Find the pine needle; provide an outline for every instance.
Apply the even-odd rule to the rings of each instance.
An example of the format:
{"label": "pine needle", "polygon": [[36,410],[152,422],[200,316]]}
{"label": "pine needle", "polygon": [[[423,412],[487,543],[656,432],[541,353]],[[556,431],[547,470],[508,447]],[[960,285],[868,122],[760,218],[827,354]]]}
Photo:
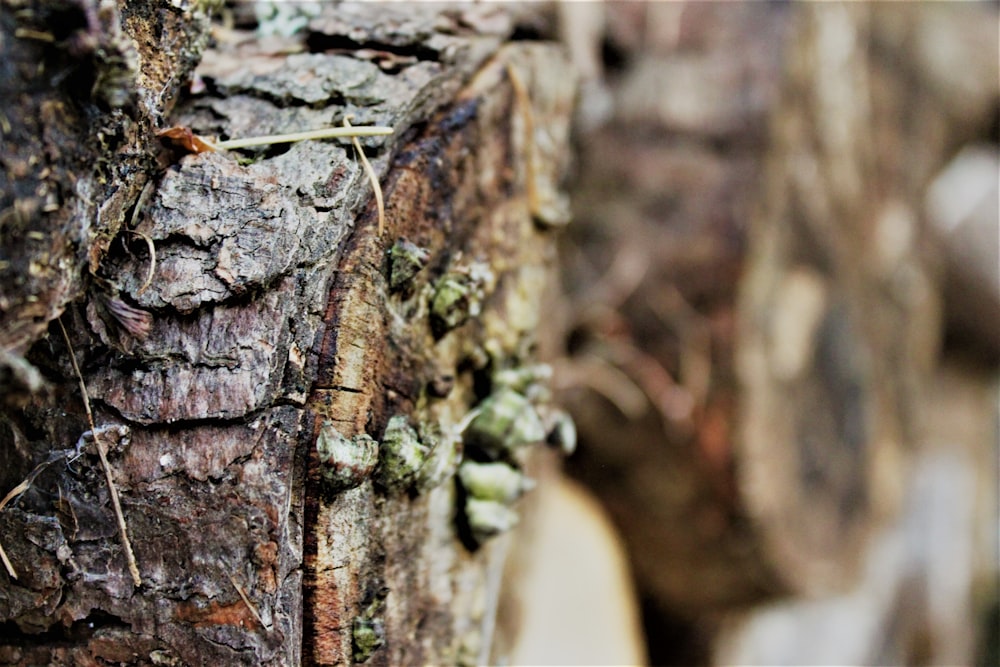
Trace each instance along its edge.
{"label": "pine needle", "polygon": [[378,136],[391,135],[393,131],[392,127],[378,126],[367,126],[355,127],[348,124],[346,118],[344,127],[333,127],[287,134],[273,135],[268,135],[221,141],[211,144],[217,149],[228,150],[281,143],[290,143],[307,140],[314,140],[332,138],[353,138],[357,147],[356,138],[362,136]]}
{"label": "pine needle", "polygon": [[[384,205],[382,191],[375,172],[364,153],[357,137],[362,135],[352,134],[352,140],[353,144],[365,171],[372,185],[376,201],[378,216],[378,231],[380,237],[384,230]],[[344,130],[359,130],[365,128],[354,128],[350,123],[351,115],[346,115],[343,120]]]}
{"label": "pine needle", "polygon": [[117,489],[113,481],[112,470],[106,456],[106,449],[100,438],[94,420],[89,397],[83,377],[75,357],[75,353],[69,337],[60,317],[57,321],[68,349],[72,366],[79,382],[85,409],[88,421],[96,448],[104,471],[126,558],[132,579],[136,587],[141,586],[142,582],[132,547],[128,535],[127,527],[121,507]]}
{"label": "pine needle", "polygon": [[266,631],[270,632],[271,629],[263,620],[255,606],[250,600],[240,585],[236,581],[234,577],[228,572],[226,572],[227,576],[243,602],[257,621]]}

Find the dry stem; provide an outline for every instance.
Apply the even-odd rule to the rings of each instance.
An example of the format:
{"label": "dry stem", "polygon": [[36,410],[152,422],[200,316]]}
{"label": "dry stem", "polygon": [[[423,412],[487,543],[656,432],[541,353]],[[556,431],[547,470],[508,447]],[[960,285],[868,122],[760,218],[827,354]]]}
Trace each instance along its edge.
{"label": "dry stem", "polygon": [[514,94],[517,105],[522,113],[524,125],[524,148],[526,164],[526,186],[530,211],[533,213],[539,209],[539,198],[537,190],[534,139],[535,134],[534,123],[534,118],[530,96],[526,86],[512,63],[507,63],[506,68]]}
{"label": "dry stem", "polygon": [[152,283],[155,274],[156,264],[156,254],[154,242],[151,237],[141,232],[134,230],[126,230],[126,231],[143,239],[147,246],[150,256],[150,263],[145,280],[136,293],[137,297],[142,295],[145,291]]}
{"label": "dry stem", "polygon": [[[60,459],[67,457],[72,450],[67,450],[51,453],[49,459],[38,464],[28,475],[25,479],[8,492],[0,502],[0,512],[15,498],[29,489],[37,476],[50,464]],[[9,559],[1,544],[0,547],[0,561],[2,561],[9,575],[14,579],[19,579],[16,571]]]}
{"label": "dry stem", "polygon": [[227,576],[242,600],[253,616],[262,627],[270,633],[271,629],[263,620],[255,606],[250,600],[242,588],[231,574],[227,572]]}
{"label": "dry stem", "polygon": [[127,527],[121,507],[117,489],[114,483],[111,468],[106,456],[106,450],[104,445],[101,441],[94,420],[88,392],[81,372],[75,357],[75,353],[67,332],[60,318],[57,320],[68,349],[72,366],[79,382],[87,418],[105,475],[129,570],[135,586],[141,586],[142,582],[132,547],[128,536]]}

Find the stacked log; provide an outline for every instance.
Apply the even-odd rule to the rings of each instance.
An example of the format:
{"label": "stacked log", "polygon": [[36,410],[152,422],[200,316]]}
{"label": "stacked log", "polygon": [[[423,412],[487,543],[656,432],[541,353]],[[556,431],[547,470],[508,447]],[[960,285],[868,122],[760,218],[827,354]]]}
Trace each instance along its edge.
{"label": "stacked log", "polygon": [[[565,284],[570,300],[566,357],[556,376],[578,421],[582,445],[570,468],[601,496],[624,534],[645,600],[653,662],[707,660],[716,620],[739,609],[789,596],[815,596],[846,590],[859,581],[872,540],[899,511],[908,483],[908,462],[921,440],[925,402],[942,335],[941,245],[922,208],[927,185],[963,141],[989,132],[996,106],[996,63],[982,57],[996,14],[983,6],[946,11],[929,7],[718,5],[611,5],[566,17],[567,38],[585,76],[581,122],[596,129],[581,136],[580,176],[572,191],[575,216],[564,248]],[[952,78],[944,54],[961,52],[969,72]]]}

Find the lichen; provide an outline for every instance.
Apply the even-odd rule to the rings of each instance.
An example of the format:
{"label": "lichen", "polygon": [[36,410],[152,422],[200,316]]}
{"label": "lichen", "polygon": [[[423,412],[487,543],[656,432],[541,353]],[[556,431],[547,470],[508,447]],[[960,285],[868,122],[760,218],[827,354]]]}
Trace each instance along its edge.
{"label": "lichen", "polygon": [[495,286],[496,278],[489,266],[480,262],[474,262],[458,269],[454,269],[440,278],[434,286],[434,290],[430,301],[430,323],[435,337],[440,338],[447,332],[460,326],[471,318],[479,316],[482,312],[482,306],[485,299]]}
{"label": "lichen", "polygon": [[421,440],[429,449],[426,461],[418,473],[415,484],[416,489],[421,492],[426,492],[439,486],[454,475],[462,458],[463,447],[460,435],[452,428],[443,428],[436,423],[422,424],[419,435]]}
{"label": "lichen", "polygon": [[512,503],[524,493],[534,487],[534,481],[526,477],[520,472],[508,464],[503,462],[485,463],[479,463],[472,461],[466,461],[458,469],[459,478],[468,496],[475,499],[499,502],[508,505]]}
{"label": "lichen", "polygon": [[337,492],[356,487],[371,475],[378,461],[379,446],[368,434],[360,434],[348,439],[335,428],[332,422],[326,421],[321,426],[316,443],[316,449],[320,464],[319,468],[322,480],[330,491]]}
{"label": "lichen", "polygon": [[402,238],[397,240],[388,252],[390,263],[390,274],[389,287],[392,292],[400,292],[405,296],[412,293],[414,280],[419,272],[426,266],[429,258],[429,251]]}
{"label": "lichen", "polygon": [[439,336],[461,325],[479,310],[480,304],[473,286],[466,277],[460,276],[447,275],[436,284],[431,304],[431,324],[435,334]]}
{"label": "lichen", "polygon": [[381,486],[388,490],[402,490],[408,488],[417,480],[418,474],[426,461],[430,448],[422,442],[416,431],[409,423],[405,415],[394,415],[388,422],[381,442],[379,463],[376,472],[376,479]]}
{"label": "lichen", "polygon": [[518,524],[519,516],[516,511],[501,502],[471,498],[467,498],[465,505],[465,515],[470,531],[477,542],[481,543],[496,535],[510,530]]}
{"label": "lichen", "polygon": [[366,662],[385,642],[385,628],[382,614],[385,604],[385,599],[389,591],[385,588],[381,588],[375,594],[371,600],[358,616],[352,621],[352,657],[355,662]]}
{"label": "lichen", "polygon": [[477,406],[478,413],[465,431],[465,443],[480,450],[494,460],[511,455],[514,450],[525,445],[541,442],[545,439],[546,433],[543,425],[534,407],[526,397],[508,387],[501,386]]}
{"label": "lichen", "polygon": [[562,409],[547,406],[542,413],[543,422],[547,430],[546,443],[558,449],[563,455],[568,456],[574,453],[577,443],[577,433],[575,424],[571,416]]}
{"label": "lichen", "polygon": [[499,369],[493,374],[492,381],[493,388],[507,387],[527,396],[532,386],[550,380],[553,372],[551,366],[547,364],[531,364],[515,368]]}
{"label": "lichen", "polygon": [[257,31],[262,37],[275,35],[289,37],[306,28],[310,20],[319,15],[321,11],[320,4],[279,2],[258,2],[254,4],[254,11],[258,24]]}

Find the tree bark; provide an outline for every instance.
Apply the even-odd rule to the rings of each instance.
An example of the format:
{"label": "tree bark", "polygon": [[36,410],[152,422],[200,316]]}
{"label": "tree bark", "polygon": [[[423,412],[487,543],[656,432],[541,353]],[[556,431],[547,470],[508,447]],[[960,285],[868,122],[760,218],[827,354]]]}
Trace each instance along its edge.
{"label": "tree bark", "polygon": [[[208,17],[203,12],[182,10],[166,0],[123,4],[120,10],[111,4],[87,0],[40,2],[10,0],[0,4],[3,66],[0,89],[3,100],[3,168],[0,172],[0,228],[3,232],[0,269],[0,346],[11,359],[18,358],[70,301],[79,298],[84,288],[83,269],[95,274],[113,239],[118,235],[157,161],[153,129],[161,126],[206,44]],[[22,386],[14,372],[11,385],[3,387],[9,395]]]}
{"label": "tree bark", "polygon": [[[80,440],[83,452],[44,468],[24,495],[0,514],[0,540],[19,576],[3,578],[0,609],[8,627],[0,652],[8,664],[348,664],[438,664],[490,662],[496,621],[504,562],[514,540],[508,532],[488,539],[467,510],[475,491],[455,481],[460,461],[500,458],[513,469],[542,471],[545,458],[529,446],[496,452],[459,434],[459,422],[501,390],[493,375],[533,368],[548,331],[540,312],[550,282],[574,83],[560,51],[543,43],[505,44],[516,24],[505,8],[329,7],[291,38],[258,39],[246,30],[219,32],[197,75],[207,89],[190,95],[171,120],[197,132],[231,137],[289,132],[337,124],[349,113],[354,123],[392,126],[391,138],[362,140],[386,199],[386,231],[381,235],[371,185],[349,142],[306,142],[227,155],[209,152],[185,156],[155,175],[148,199],[137,206],[135,234],[156,246],[153,281],[145,285],[151,261],[143,243],[111,244],[96,252],[84,301],[71,304],[64,317],[109,457],[142,581],[132,582],[87,427],[69,351],[53,327],[26,354],[51,388],[4,414],[5,487],[11,488],[37,464]],[[542,380],[517,387],[520,410],[545,412]],[[367,440],[381,440],[379,465],[353,458]],[[49,320],[74,296],[66,291],[62,301],[44,298]],[[403,431],[421,440],[415,450],[397,450]],[[119,206],[122,221],[143,184],[130,182],[129,205]],[[323,450],[338,437],[349,443],[348,450]],[[43,330],[38,325],[17,342],[24,347]],[[150,314],[148,333],[128,326]],[[66,214],[75,230],[86,219]],[[15,324],[24,314],[4,313]]]}

